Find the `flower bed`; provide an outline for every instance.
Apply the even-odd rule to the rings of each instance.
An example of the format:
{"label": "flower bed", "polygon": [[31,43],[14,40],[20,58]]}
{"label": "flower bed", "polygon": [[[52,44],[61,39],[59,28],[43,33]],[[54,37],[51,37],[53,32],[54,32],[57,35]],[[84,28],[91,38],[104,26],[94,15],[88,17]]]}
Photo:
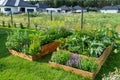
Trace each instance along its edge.
{"label": "flower bed", "polygon": [[54,42],[47,44],[43,46],[42,45],[41,52],[39,54],[31,56],[32,55],[27,55],[24,53],[18,52],[14,50],[9,50],[10,53],[16,56],[19,56],[20,57],[31,61],[36,60],[42,57],[43,56],[44,56],[51,53],[52,52],[56,50],[59,45],[59,43],[57,42]]}

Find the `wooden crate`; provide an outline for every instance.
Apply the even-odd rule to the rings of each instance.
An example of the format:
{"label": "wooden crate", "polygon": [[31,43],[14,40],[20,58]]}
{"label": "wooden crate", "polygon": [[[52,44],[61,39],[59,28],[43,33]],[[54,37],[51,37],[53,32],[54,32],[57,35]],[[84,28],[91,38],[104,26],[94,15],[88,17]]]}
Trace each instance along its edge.
{"label": "wooden crate", "polygon": [[33,56],[24,54],[25,53],[18,52],[14,50],[9,50],[10,53],[16,56],[19,56],[20,57],[31,61],[36,60],[42,57],[43,56],[44,56],[51,53],[52,52],[56,50],[60,43],[58,42],[53,42],[42,46],[41,48],[41,52],[38,54]]}
{"label": "wooden crate", "polygon": [[[112,50],[112,46],[108,46],[110,47],[107,47],[99,58],[94,58],[97,63],[98,63],[98,67],[96,71],[97,72],[91,72],[78,69],[64,65],[58,64],[53,62],[49,62],[49,64],[53,67],[64,69],[65,71],[69,71],[82,76],[90,78],[91,80],[95,80],[94,79],[96,75],[99,71],[101,68],[103,64],[106,60],[108,56]],[[80,56],[85,58],[89,58],[89,57],[81,55]]]}

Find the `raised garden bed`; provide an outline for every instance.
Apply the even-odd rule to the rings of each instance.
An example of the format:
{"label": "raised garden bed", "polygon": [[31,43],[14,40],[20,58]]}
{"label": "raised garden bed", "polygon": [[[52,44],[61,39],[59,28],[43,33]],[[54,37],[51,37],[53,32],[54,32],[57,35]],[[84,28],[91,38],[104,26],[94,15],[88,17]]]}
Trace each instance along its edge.
{"label": "raised garden bed", "polygon": [[39,54],[31,56],[32,55],[23,54],[25,53],[18,52],[14,50],[9,50],[10,53],[16,56],[19,56],[20,57],[31,61],[36,60],[42,57],[43,56],[44,56],[51,53],[52,52],[56,50],[59,45],[59,42],[53,42],[42,46],[41,51]]}
{"label": "raised garden bed", "polygon": [[70,31],[64,28],[60,27],[61,28],[51,28],[47,29],[49,28],[44,29],[44,28],[39,30],[39,31],[23,30],[22,31],[20,30],[13,31],[9,33],[7,38],[6,45],[6,46],[11,53],[18,56],[32,61],[33,60],[35,60],[39,58],[52,52],[56,50],[56,49],[59,45],[59,42],[57,41],[56,40],[60,38],[64,38],[72,34]]}
{"label": "raised garden bed", "polygon": [[[95,62],[97,62],[98,66],[95,72],[91,72],[79,69],[68,66],[60,64],[53,62],[50,61],[49,63],[52,67],[64,69],[65,71],[69,71],[82,76],[87,77],[93,80],[94,79],[96,75],[99,71],[103,64],[106,60],[108,56],[112,50],[112,46],[108,46],[110,47],[107,47],[99,58],[94,58]],[[79,55],[80,57],[85,58],[90,58],[87,56]]]}

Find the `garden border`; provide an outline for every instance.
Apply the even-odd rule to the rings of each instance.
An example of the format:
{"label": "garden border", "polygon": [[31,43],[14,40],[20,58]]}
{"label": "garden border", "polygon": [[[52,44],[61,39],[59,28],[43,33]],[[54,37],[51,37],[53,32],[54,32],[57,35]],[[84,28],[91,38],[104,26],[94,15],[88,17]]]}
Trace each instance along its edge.
{"label": "garden border", "polygon": [[14,51],[16,50],[9,50],[10,53],[16,56],[18,56],[22,58],[26,59],[30,61],[33,61],[38,59],[46,55],[51,53],[52,52],[56,50],[60,43],[58,42],[53,42],[42,46],[41,48],[41,52],[38,54],[33,56],[24,54],[25,53]]}
{"label": "garden border", "polygon": [[[98,63],[98,67],[96,71],[97,72],[91,72],[78,69],[64,65],[58,64],[54,62],[49,61],[49,64],[53,67],[60,68],[66,71],[69,71],[82,76],[90,78],[91,80],[95,80],[94,79],[96,75],[100,70],[103,64],[106,60],[112,50],[113,46],[110,46],[106,48],[103,53],[99,58],[95,58],[96,62]],[[85,56],[80,55],[82,57],[83,57],[90,58]]]}

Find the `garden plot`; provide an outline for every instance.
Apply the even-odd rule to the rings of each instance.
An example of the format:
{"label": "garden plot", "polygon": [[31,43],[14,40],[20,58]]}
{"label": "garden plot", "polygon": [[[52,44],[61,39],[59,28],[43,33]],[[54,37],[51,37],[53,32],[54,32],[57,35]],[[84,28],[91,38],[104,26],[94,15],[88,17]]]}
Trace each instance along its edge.
{"label": "garden plot", "polygon": [[26,31],[16,31],[12,32],[8,35],[6,45],[10,52],[11,53],[15,55],[23,58],[29,60],[35,60],[52,52],[56,50],[56,49],[59,45],[59,42],[55,42],[53,41],[62,37],[63,38],[68,37],[66,36],[73,34],[70,31],[64,28],[60,28],[62,27],[59,28],[55,29],[57,28],[44,29],[43,31],[43,29],[39,31],[30,32]]}

